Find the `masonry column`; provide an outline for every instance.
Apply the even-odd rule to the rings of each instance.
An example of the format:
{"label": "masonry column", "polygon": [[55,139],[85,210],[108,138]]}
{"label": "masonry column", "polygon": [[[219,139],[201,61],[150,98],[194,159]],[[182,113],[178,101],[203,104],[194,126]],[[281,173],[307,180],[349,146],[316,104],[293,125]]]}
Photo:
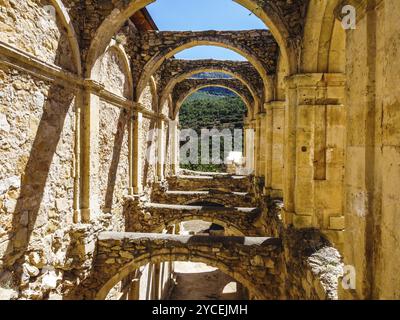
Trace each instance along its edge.
{"label": "masonry column", "polygon": [[137,269],[134,274],[134,278],[132,280],[130,284],[130,289],[128,295],[127,300],[135,300],[135,301],[140,299],[140,280],[142,276],[142,271],[141,273],[140,269]]}
{"label": "masonry column", "polygon": [[131,108],[130,113],[128,127],[128,142],[129,162],[129,195],[134,195],[134,187],[133,189],[134,181],[134,149],[133,145],[134,137],[134,110],[132,109]]}
{"label": "masonry column", "polygon": [[283,187],[283,157],[284,139],[283,135],[284,131],[284,115],[285,101],[273,101],[265,104],[266,116],[265,121],[265,128],[264,132],[266,135],[266,162],[264,167],[265,171],[265,183],[264,194],[273,197],[282,197]]}
{"label": "masonry column", "polygon": [[260,131],[259,122],[259,118],[257,114],[256,119],[252,120],[252,127],[254,131],[254,175],[258,177],[260,171],[259,162],[259,154],[260,156],[259,149],[260,145],[259,144]]}
{"label": "masonry column", "polygon": [[265,112],[258,114],[258,145],[259,143],[258,151],[259,155],[258,176],[260,177],[264,177],[265,173],[265,169],[267,154],[266,145],[267,139],[265,132],[265,120],[266,116]]}
{"label": "masonry column", "polygon": [[245,144],[246,168],[249,174],[254,174],[254,147],[255,149],[254,142],[254,130],[252,126],[252,122],[251,120],[247,120],[244,127],[245,131],[245,138],[244,136]]}
{"label": "masonry column", "polygon": [[99,201],[98,196],[99,192],[98,187],[99,157],[98,153],[99,137],[99,97],[95,94],[96,90],[102,89],[101,85],[91,80],[87,80],[83,91],[82,100],[81,131],[81,192],[80,211],[81,215],[80,219],[82,223],[89,223],[96,215],[99,211]]}
{"label": "masonry column", "polygon": [[265,179],[264,192],[265,196],[270,194],[272,179],[272,154],[273,150],[272,146],[273,138],[273,120],[272,103],[267,103],[263,106],[266,113],[264,121],[264,128],[263,133],[265,136],[265,145],[264,149],[265,157],[264,173]]}
{"label": "masonry column", "polygon": [[164,180],[164,173],[165,153],[164,149],[165,147],[165,136],[164,132],[165,128],[165,124],[163,119],[159,119],[158,122],[158,132],[157,137],[158,141],[157,152],[157,173],[158,181],[160,181]]}
{"label": "masonry column", "polygon": [[134,194],[141,194],[143,190],[142,184],[141,169],[141,165],[140,148],[143,142],[145,141],[141,141],[141,134],[142,122],[143,116],[141,112],[135,110],[133,114],[133,139],[132,143],[133,153],[133,157],[132,161],[133,165],[133,190]]}
{"label": "masonry column", "polygon": [[173,175],[177,175],[178,174],[179,166],[179,138],[178,123],[176,120],[172,120],[170,121],[169,122],[169,134],[171,138],[171,154],[172,160],[171,158],[172,171]]}
{"label": "masonry column", "polygon": [[285,218],[285,222],[299,228],[307,228],[314,227],[323,230],[334,242],[341,243],[344,224],[342,205],[343,174],[345,137],[345,123],[344,90],[345,78],[343,74],[322,74],[300,74],[292,76],[287,80],[289,89],[288,100],[286,108],[285,141],[287,145],[285,155],[285,185]]}
{"label": "masonry column", "polygon": [[161,298],[160,286],[161,268],[160,263],[156,263],[154,266],[153,285],[153,294],[154,300],[160,300]]}

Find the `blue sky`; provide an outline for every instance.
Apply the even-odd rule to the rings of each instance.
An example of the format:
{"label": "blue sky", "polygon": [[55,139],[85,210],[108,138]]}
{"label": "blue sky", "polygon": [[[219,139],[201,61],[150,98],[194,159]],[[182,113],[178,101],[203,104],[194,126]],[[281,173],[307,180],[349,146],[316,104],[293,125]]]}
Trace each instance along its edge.
{"label": "blue sky", "polygon": [[[265,29],[266,27],[262,21],[245,8],[230,0],[158,0],[147,8],[158,27],[161,31],[185,31],[189,30],[193,31],[214,30],[237,30],[260,29]],[[230,50],[218,47],[204,46],[198,46],[181,52],[176,55],[176,58],[185,59],[204,59],[239,60],[246,60],[242,56]]]}

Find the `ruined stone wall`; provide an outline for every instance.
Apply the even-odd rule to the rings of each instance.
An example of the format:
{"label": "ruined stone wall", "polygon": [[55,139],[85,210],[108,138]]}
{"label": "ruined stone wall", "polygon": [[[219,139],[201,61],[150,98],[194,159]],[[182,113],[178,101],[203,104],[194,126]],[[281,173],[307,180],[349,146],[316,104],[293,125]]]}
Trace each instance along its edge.
{"label": "ruined stone wall", "polygon": [[161,106],[160,105],[161,110],[161,114],[165,116],[169,117],[170,113],[170,110],[171,106],[170,106],[168,101],[166,102]]}
{"label": "ruined stone wall", "polygon": [[[97,186],[99,194],[98,197],[100,211],[98,215],[107,214],[111,215],[113,228],[120,231],[124,230],[123,205],[123,197],[127,195],[129,184],[129,158],[128,137],[129,111],[125,109],[111,104],[101,99],[99,104],[98,155],[98,181]],[[105,54],[100,63],[101,65],[99,76],[100,83],[104,85],[106,89],[113,93],[122,97],[129,98],[132,94],[132,88],[129,88],[128,74],[121,55],[115,48],[111,47]]]}
{"label": "ruined stone wall", "polygon": [[105,54],[101,60],[100,67],[99,82],[104,85],[106,89],[113,93],[122,97],[130,98],[128,97],[132,95],[132,88],[130,88],[130,84],[128,78],[128,74],[129,70],[125,67],[123,59],[124,59],[115,47],[111,47]]}
{"label": "ruined stone wall", "polygon": [[[11,296],[18,297],[18,289],[21,297],[30,298],[43,298],[58,287],[62,278],[62,270],[65,260],[69,227],[72,223],[74,211],[75,142],[76,123],[75,112],[76,92],[72,89],[31,75],[12,66],[7,67],[1,62],[0,67],[0,133],[1,137],[0,184],[0,287],[13,289]],[[7,0],[2,3],[0,10],[0,39],[8,48],[12,47],[34,57],[48,65],[57,65],[68,71],[76,71],[66,30],[62,25],[59,16],[48,15],[44,6],[52,4],[47,1],[19,1]]]}
{"label": "ruined stone wall", "polygon": [[100,105],[99,128],[99,167],[98,180],[100,208],[101,213],[112,214],[115,230],[124,230],[123,203],[123,199],[127,194],[129,186],[129,160],[128,137],[128,125],[129,115],[127,111],[101,101]]}
{"label": "ruined stone wall", "polygon": [[316,229],[309,229],[297,230],[292,227],[286,227],[283,222],[281,212],[283,204],[281,200],[270,197],[260,197],[259,206],[262,212],[262,218],[258,227],[266,234],[282,239],[284,255],[284,261],[282,268],[284,281],[283,290],[285,299],[294,300],[335,300],[339,298],[339,293],[342,288],[341,279],[343,275],[343,264],[342,257],[335,245],[330,242],[323,233]]}
{"label": "ruined stone wall", "polygon": [[142,121],[141,128],[141,136],[139,141],[143,141],[140,145],[140,151],[141,175],[141,179],[143,187],[145,192],[149,195],[151,191],[152,185],[157,172],[157,161],[155,160],[156,154],[156,147],[157,143],[156,138],[156,120],[144,117]]}
{"label": "ruined stone wall", "polygon": [[[95,144],[90,147],[97,163],[92,174],[96,187],[91,195],[97,204],[92,208],[90,225],[78,224],[79,195],[78,170],[79,165],[77,140],[83,137],[78,134],[79,125],[76,110],[80,106],[84,80],[69,72],[78,72],[68,32],[61,23],[61,19],[57,14],[57,20],[45,10],[51,1],[22,1],[4,0],[0,7],[1,51],[21,50],[0,61],[0,133],[1,137],[0,186],[0,296],[10,298],[18,297],[33,299],[59,298],[74,286],[78,278],[84,278],[90,267],[96,235],[100,231],[108,230],[123,231],[125,227],[122,209],[123,197],[128,194],[129,180],[129,168],[128,129],[129,113],[123,103],[124,99],[131,99],[133,87],[129,84],[128,70],[119,49],[112,47],[104,54],[98,63],[94,79],[103,86],[105,93],[94,93],[96,105],[91,106],[97,129],[93,131]],[[142,175],[147,181],[154,177],[154,170]],[[118,34],[129,35],[131,28],[125,28]],[[143,104],[150,110],[153,104],[147,101]],[[77,26],[79,21],[74,19],[73,24]]]}
{"label": "ruined stone wall", "polygon": [[149,110],[153,110],[156,106],[153,105],[153,99],[154,99],[151,88],[150,83],[144,90],[141,96],[139,101],[145,108]]}
{"label": "ruined stone wall", "polygon": [[[0,266],[4,270],[17,271],[23,280],[13,278],[14,288],[20,285],[26,290],[25,294],[29,298],[31,293],[36,294],[44,275],[40,272],[46,273],[42,266],[58,267],[63,257],[57,256],[53,246],[57,238],[63,238],[67,228],[72,222],[73,215],[74,167],[74,141],[75,137],[74,94],[71,90],[41,81],[21,72],[0,66],[1,88],[1,153],[1,221],[0,225],[1,235]],[[28,256],[32,258],[23,270],[19,269]]]}
{"label": "ruined stone wall", "polygon": [[282,278],[281,273],[281,245],[279,239],[267,238],[257,238],[194,236],[179,236],[167,235],[123,233],[104,233],[99,236],[98,249],[96,259],[96,267],[92,276],[82,283],[75,292],[76,297],[89,299],[93,298],[102,299],[117,282],[125,277],[133,270],[148,262],[157,263],[168,261],[185,261],[189,259],[194,262],[202,262],[220,268],[224,272],[232,276],[248,288],[252,296],[259,299],[271,299],[281,297]]}

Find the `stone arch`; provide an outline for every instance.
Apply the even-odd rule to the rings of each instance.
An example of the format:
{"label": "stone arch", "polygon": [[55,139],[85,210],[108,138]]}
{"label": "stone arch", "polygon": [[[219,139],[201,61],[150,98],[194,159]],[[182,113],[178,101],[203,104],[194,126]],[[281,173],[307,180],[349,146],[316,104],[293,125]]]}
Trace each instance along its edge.
{"label": "stone arch", "polygon": [[67,31],[69,43],[70,44],[76,69],[78,75],[81,76],[82,74],[82,69],[81,54],[78,39],[72,21],[66,8],[61,0],[49,0],[55,8],[57,13],[61,20],[62,25],[63,24]]}
{"label": "stone arch", "polygon": [[113,38],[109,45],[106,49],[104,53],[98,60],[95,65],[93,69],[93,73],[92,75],[94,80],[101,81],[101,64],[104,57],[109,53],[114,52],[117,56],[123,67],[123,73],[126,77],[127,84],[124,84],[128,87],[126,91],[129,91],[126,93],[127,97],[125,98],[133,99],[133,80],[130,61],[124,48],[121,44],[118,44]]}
{"label": "stone arch", "polygon": [[[201,215],[190,215],[180,218],[168,219],[163,223],[159,225],[154,225],[153,233],[161,233],[166,227],[178,224],[184,222],[199,220],[207,222],[214,223],[220,225],[231,232],[231,234],[235,236],[239,236],[243,237],[245,234],[242,229],[238,226],[225,220],[209,216]],[[252,235],[251,233],[247,235]]]}
{"label": "stone arch", "polygon": [[124,205],[125,227],[129,232],[152,233],[160,233],[170,225],[179,223],[184,221],[199,220],[220,224],[231,231],[236,235],[259,236],[260,234],[257,224],[263,213],[257,208],[236,208],[225,206],[223,201],[216,201],[212,198],[208,202],[204,199],[194,197],[190,202],[197,201],[193,205],[176,205],[153,203],[139,205],[133,200],[128,198]]}
{"label": "stone arch", "polygon": [[150,263],[163,263],[171,261],[193,262],[204,263],[209,266],[216,268],[236,281],[240,283],[256,296],[259,297],[263,297],[263,295],[252,283],[250,277],[232,272],[228,264],[198,256],[193,256],[188,260],[188,256],[181,254],[175,254],[171,255],[159,255],[154,258],[145,258],[141,260],[135,261],[125,266],[122,270],[103,285],[95,296],[95,300],[105,300],[105,299],[112,288],[135,271],[137,269]]}
{"label": "stone arch", "polygon": [[[309,73],[339,72],[344,72],[344,61],[343,61],[345,41],[345,31],[341,26],[335,15],[337,6],[340,4],[340,0],[334,0],[330,1],[325,1],[315,2],[311,1],[308,8],[307,18],[305,26],[304,39],[304,47],[302,51],[301,67],[301,71]],[[339,65],[332,60],[339,57],[342,65]]]}
{"label": "stone arch", "polygon": [[[264,5],[269,6],[265,9],[260,7],[259,1],[249,0],[232,0],[246,8],[255,14],[268,27],[279,46],[282,58],[282,63],[285,69],[288,73],[288,76],[296,73],[298,68],[296,45],[287,40],[289,39],[294,40],[296,36],[291,34],[290,28],[286,22],[284,17],[281,16],[277,10],[273,10],[276,5],[277,0],[264,0]],[[273,1],[276,3],[269,4]]]}
{"label": "stone arch", "polygon": [[151,58],[147,63],[139,79],[136,90],[136,96],[140,97],[144,87],[150,76],[156,73],[166,59],[168,59],[180,52],[184,50],[198,46],[207,45],[226,48],[235,52],[241,55],[249,61],[259,73],[264,83],[265,101],[269,101],[274,99],[275,91],[274,83],[268,75],[266,70],[262,63],[258,59],[257,57],[245,48],[237,44],[234,44],[229,41],[223,39],[219,36],[203,36],[205,37],[193,38],[189,38],[183,41],[178,42],[172,47],[167,48]]}
{"label": "stone arch", "polygon": [[256,88],[251,84],[241,75],[237,73],[231,72],[224,69],[221,69],[217,67],[213,68],[202,68],[198,68],[191,71],[181,74],[174,78],[167,84],[165,88],[161,94],[160,105],[164,105],[163,104],[174,89],[177,84],[196,74],[204,72],[220,72],[231,76],[241,81],[248,89],[252,96],[254,100],[254,112],[260,111],[260,98],[257,94]]}
{"label": "stone arch", "polygon": [[341,23],[337,18],[334,24],[328,59],[328,73],[345,73],[346,57],[345,49],[346,45],[346,34],[344,29],[342,28]]}
{"label": "stone arch", "polygon": [[[171,261],[184,261],[201,262],[219,269],[248,288],[252,297],[258,299],[275,299],[281,297],[282,283],[281,277],[282,251],[282,244],[279,239],[269,238],[234,237],[190,236],[181,236],[154,234],[108,233],[99,234],[97,255],[95,259],[95,267],[92,274],[71,294],[69,298],[80,298],[101,300],[105,298],[110,290],[117,284],[137,269],[149,263],[161,263]],[[115,253],[122,258],[111,258]]]}
{"label": "stone arch", "polygon": [[187,91],[182,94],[175,100],[174,105],[174,109],[173,118],[174,120],[177,116],[182,105],[189,96],[197,91],[198,91],[204,88],[213,87],[219,87],[227,89],[234,93],[242,99],[246,106],[248,111],[248,117],[253,118],[254,114],[254,107],[247,97],[242,93],[237,90],[230,85],[225,83],[221,83],[215,82],[216,83],[209,82],[211,83],[201,84],[197,85],[193,87],[188,91]]}
{"label": "stone arch", "polygon": [[[86,76],[90,78],[91,70],[95,62],[105,49],[109,41],[112,37],[134,13],[157,0],[137,0],[125,2],[123,1],[117,3],[111,12],[106,16],[97,29],[90,44],[86,58]],[[265,23],[278,43],[285,62],[291,75],[297,71],[297,61],[296,48],[288,44],[287,40],[294,37],[290,32],[290,22],[284,21],[286,16],[279,14],[279,7],[277,10],[276,0],[267,0],[268,6],[266,9],[260,7],[257,1],[251,0],[233,0],[252,12]],[[301,6],[304,5],[302,0]]]}

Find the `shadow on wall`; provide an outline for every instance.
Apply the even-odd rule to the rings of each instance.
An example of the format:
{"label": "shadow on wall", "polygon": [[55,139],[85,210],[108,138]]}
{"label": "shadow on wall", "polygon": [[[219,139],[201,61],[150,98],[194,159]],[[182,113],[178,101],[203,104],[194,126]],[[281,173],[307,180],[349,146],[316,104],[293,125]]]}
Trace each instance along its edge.
{"label": "shadow on wall", "polygon": [[[75,108],[73,102],[76,94],[71,90],[67,89],[56,84],[51,84],[48,91],[44,105],[38,105],[34,107],[43,108],[43,112],[39,124],[30,152],[28,160],[21,178],[21,185],[19,194],[13,215],[11,229],[9,233],[10,240],[3,257],[4,263],[4,270],[12,271],[14,286],[21,287],[22,264],[36,224],[42,207],[47,211],[53,207],[43,202],[46,191],[46,184],[49,179],[49,172],[54,159],[54,156],[62,135],[67,115],[71,108]],[[71,59],[67,59],[70,55],[68,45],[69,41],[66,37],[66,31],[59,40],[59,45],[54,63],[64,69],[72,72],[76,72],[75,68]],[[70,199],[70,208],[72,208],[72,199]]]}
{"label": "shadow on wall", "polygon": [[[103,211],[111,212],[113,205],[113,199],[118,169],[120,161],[122,148],[123,144],[124,136],[128,131],[127,128],[128,124],[129,116],[128,112],[124,109],[122,109],[119,116],[117,130],[114,141],[112,159],[108,175],[108,179],[104,206]],[[128,179],[128,177],[125,178]]]}
{"label": "shadow on wall", "polygon": [[[156,164],[155,159],[150,158],[152,155],[149,156],[149,150],[150,150],[155,147],[156,143],[155,138],[156,126],[157,122],[153,119],[150,120],[149,133],[147,134],[146,132],[146,148],[145,153],[146,151],[143,170],[142,183],[143,186],[147,186],[148,182],[148,178],[150,167],[150,165],[149,160],[153,161],[155,165]],[[153,170],[156,170],[156,167],[154,167]]]}
{"label": "shadow on wall", "polygon": [[[71,93],[60,99],[61,88],[57,86],[52,86],[49,91],[35,139],[33,143],[28,161],[22,179],[20,193],[13,216],[11,233],[11,240],[7,248],[4,259],[7,266],[12,267],[26,252],[42,203],[50,168],[52,164],[55,152],[61,136],[64,126],[65,119],[75,95]],[[20,265],[16,269],[18,275],[22,271]],[[18,287],[20,277],[16,277]]]}

